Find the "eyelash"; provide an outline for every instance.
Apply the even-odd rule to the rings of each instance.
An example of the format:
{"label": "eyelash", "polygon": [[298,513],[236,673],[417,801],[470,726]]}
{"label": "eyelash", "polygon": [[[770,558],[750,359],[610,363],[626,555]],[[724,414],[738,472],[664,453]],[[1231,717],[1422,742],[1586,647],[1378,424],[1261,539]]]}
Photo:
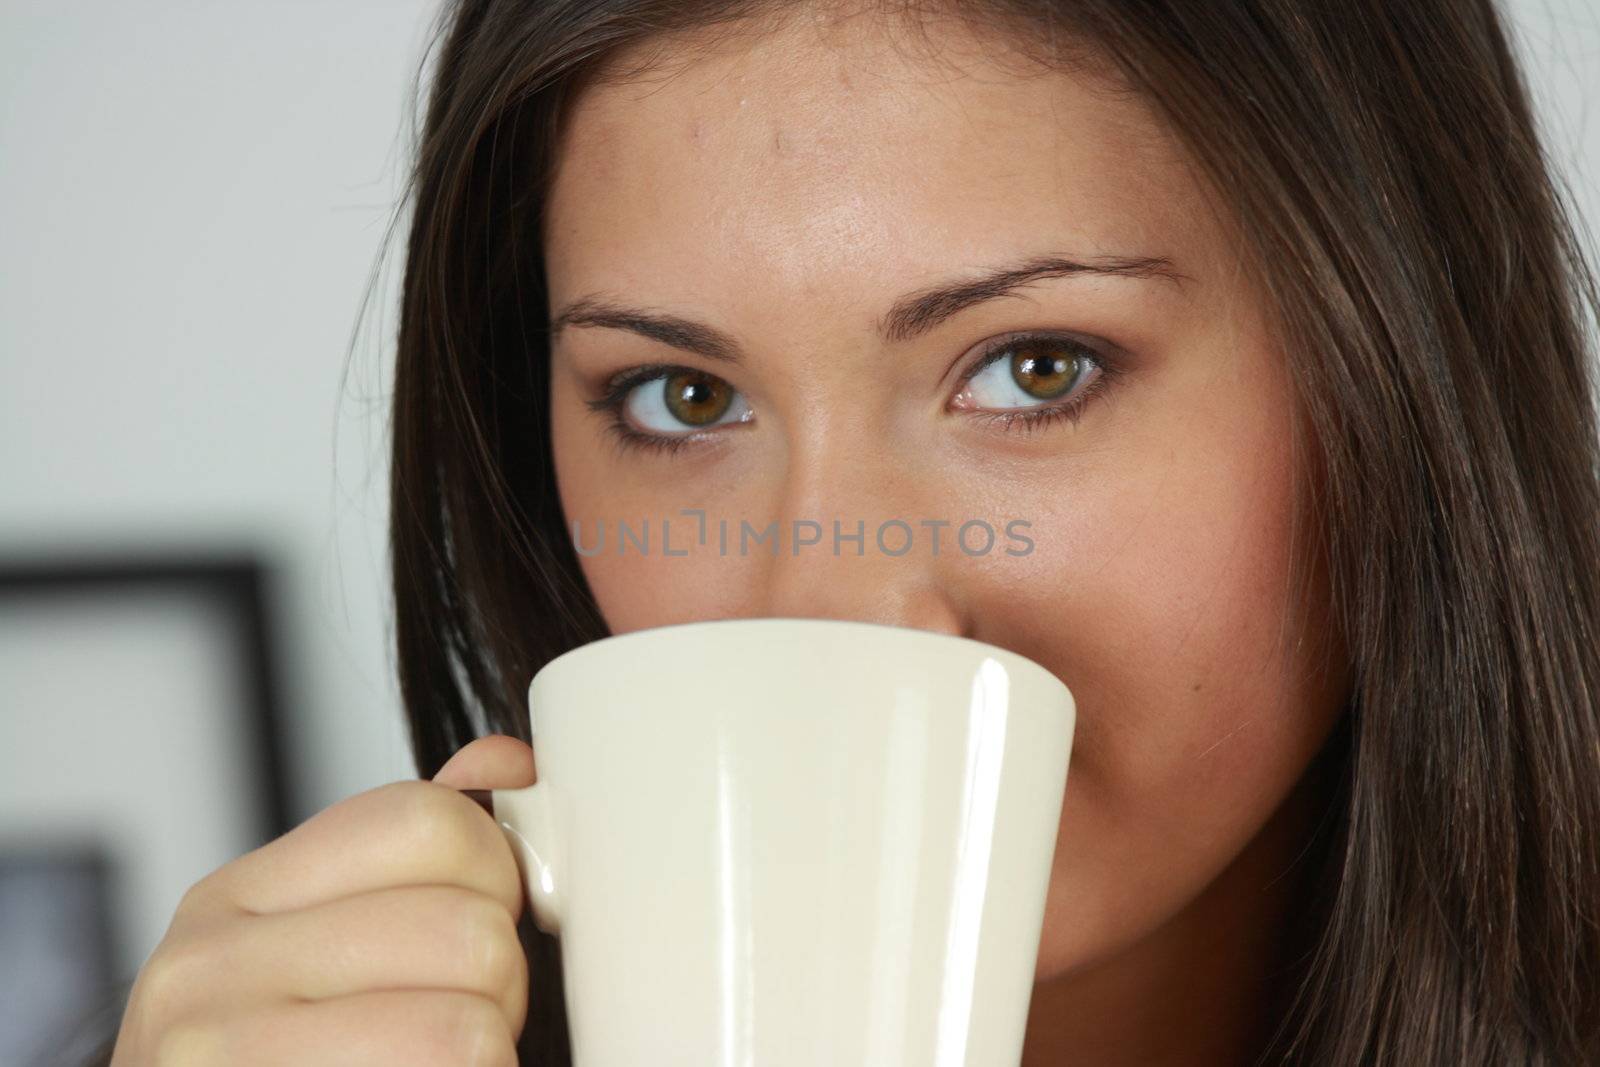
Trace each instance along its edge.
{"label": "eyelash", "polygon": [[[990,343],[957,380],[962,385],[1013,349],[1040,342],[1063,344],[1092,361],[1101,373],[1069,402],[1027,408],[972,412],[967,417],[992,425],[997,424],[1005,431],[1031,432],[1063,419],[1076,425],[1087,405],[1105,391],[1122,369],[1115,359],[1071,337],[1045,332],[1006,335]],[[629,393],[639,385],[677,373],[705,373],[679,364],[653,363],[633,367],[607,380],[602,396],[585,402],[590,409],[608,416],[606,428],[624,447],[672,455],[687,444],[704,439],[702,434],[660,435],[639,431],[628,425],[622,411]]]}
{"label": "eyelash", "polygon": [[973,412],[967,416],[986,424],[998,424],[1005,432],[1019,426],[1023,432],[1030,432],[1064,419],[1076,425],[1087,405],[1101,394],[1121,371],[1121,366],[1112,358],[1078,340],[1053,333],[1037,332],[1002,336],[989,344],[971,366],[960,375],[959,382],[963,384],[1000,359],[1010,350],[1041,342],[1065,345],[1095,364],[1100,373],[1090,384],[1082,389],[1070,401],[1027,408]]}
{"label": "eyelash", "polygon": [[639,385],[678,373],[705,373],[694,368],[676,364],[652,363],[634,367],[615,375],[605,383],[603,394],[599,398],[586,401],[588,407],[607,416],[606,429],[614,435],[623,447],[672,454],[687,444],[700,439],[702,435],[692,434],[665,436],[639,431],[628,425],[623,415],[623,407],[630,392]]}

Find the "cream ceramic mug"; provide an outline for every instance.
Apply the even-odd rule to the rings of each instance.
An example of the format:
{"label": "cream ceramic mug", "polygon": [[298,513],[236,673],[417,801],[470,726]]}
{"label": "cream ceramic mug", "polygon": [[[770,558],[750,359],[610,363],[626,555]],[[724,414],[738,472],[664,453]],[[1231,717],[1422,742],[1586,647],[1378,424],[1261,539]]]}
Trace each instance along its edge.
{"label": "cream ceramic mug", "polygon": [[1075,721],[1075,701],[1061,680],[1021,655],[969,639],[879,624],[768,617],[672,625],[599,640],[554,659],[532,678],[529,699],[538,784],[491,793],[493,810],[514,848],[537,926],[560,937],[569,1028],[576,1067],[841,1067],[1001,1067],[1019,1063]]}

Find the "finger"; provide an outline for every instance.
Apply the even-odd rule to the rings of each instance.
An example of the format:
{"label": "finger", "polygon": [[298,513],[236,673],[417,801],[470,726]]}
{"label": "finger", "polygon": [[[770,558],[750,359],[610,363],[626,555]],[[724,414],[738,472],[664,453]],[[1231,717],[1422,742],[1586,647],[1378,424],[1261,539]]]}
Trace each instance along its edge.
{"label": "finger", "polygon": [[252,989],[228,991],[231,998],[244,999],[241,993],[323,1000],[376,990],[449,989],[486,996],[498,1003],[509,1029],[519,1034],[526,1017],[528,972],[515,921],[500,903],[479,893],[448,886],[407,886],[342,898],[301,910],[248,918],[234,925],[232,935],[216,951],[227,958],[263,961],[241,980]]}
{"label": "finger", "polygon": [[283,836],[219,869],[196,886],[203,898],[219,898],[237,909],[260,914],[299,910],[323,902],[404,885],[451,885],[478,892],[500,901],[514,919],[520,916],[523,896],[516,861],[500,827],[480,806],[457,790],[431,782],[401,781],[372,789],[331,806]]}
{"label": "finger", "polygon": [[206,1017],[175,1025],[165,1034],[155,1062],[223,1067],[283,1067],[437,1067],[441,1064],[469,1064],[475,1067],[517,1067],[515,1037],[494,1002],[484,997],[455,991],[407,990],[370,992],[322,1001],[276,1003],[242,1016]]}
{"label": "finger", "polygon": [[518,739],[503,735],[490,735],[473,741],[456,752],[433,777],[434,782],[460,789],[514,788],[533,784],[535,780],[534,755],[531,747]]}

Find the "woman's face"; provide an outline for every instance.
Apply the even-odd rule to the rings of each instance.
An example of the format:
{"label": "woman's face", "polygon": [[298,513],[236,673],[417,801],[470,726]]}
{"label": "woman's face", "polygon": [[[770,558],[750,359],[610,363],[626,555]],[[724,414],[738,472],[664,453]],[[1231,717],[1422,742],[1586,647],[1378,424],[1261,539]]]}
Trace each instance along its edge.
{"label": "woman's face", "polygon": [[[551,316],[571,315],[553,339],[552,432],[562,503],[585,548],[584,572],[613,633],[684,621],[749,616],[808,616],[867,620],[959,634],[1012,649],[1045,664],[1074,691],[1079,717],[1038,969],[1045,979],[1127,948],[1185,908],[1242,853],[1296,782],[1331,728],[1343,691],[1315,669],[1327,646],[1320,580],[1303,616],[1290,597],[1291,384],[1225,224],[1212,211],[1177,144],[1135,96],[1110,93],[1087,75],[1033,71],[950,24],[913,40],[864,15],[839,25],[808,15],[758,37],[715,46],[685,40],[669,73],[591,88],[576,103],[562,142],[545,238]],[[649,529],[649,548],[618,551],[617,520]],[[781,550],[753,537],[776,522]],[[1027,278],[1005,274],[1049,262],[1057,267]]]}

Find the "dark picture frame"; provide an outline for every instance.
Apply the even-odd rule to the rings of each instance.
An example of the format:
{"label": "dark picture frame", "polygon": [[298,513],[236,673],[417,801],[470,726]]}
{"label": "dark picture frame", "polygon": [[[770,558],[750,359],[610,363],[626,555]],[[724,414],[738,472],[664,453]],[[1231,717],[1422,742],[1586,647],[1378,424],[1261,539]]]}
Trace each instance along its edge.
{"label": "dark picture frame", "polygon": [[[226,642],[228,704],[215,712],[238,717],[225,732],[239,750],[215,753],[239,788],[230,815],[239,853],[259,846],[291,829],[292,796],[286,768],[282,675],[273,598],[274,570],[260,552],[248,548],[115,554],[62,553],[0,556],[0,610],[12,626],[52,612],[58,628],[62,612],[91,621],[111,614],[95,607],[115,605],[120,612],[148,597],[170,614],[174,601],[203,610],[211,640]],[[75,932],[69,941],[25,938],[34,951],[59,953],[41,962],[58,970],[74,961],[84,972],[75,978],[63,975],[63,988],[98,991],[72,1006],[62,1005],[61,1019],[12,1020],[12,1025],[38,1025],[44,1045],[22,1067],[108,1062],[133,974],[117,973],[109,964],[128,934],[108,917],[107,901],[123,890],[128,871],[120,871],[107,841],[76,833],[59,839],[35,834],[9,814],[0,823],[0,877],[11,874],[10,886],[24,886],[44,925]],[[10,733],[28,740],[27,708],[18,708]],[[60,760],[63,752],[11,753],[11,760]],[[93,745],[93,722],[85,722],[80,742]],[[204,810],[209,798],[196,797],[197,819]],[[28,967],[13,951],[9,967]],[[59,879],[61,893],[50,892],[51,878]],[[219,610],[227,624],[214,633]]]}

